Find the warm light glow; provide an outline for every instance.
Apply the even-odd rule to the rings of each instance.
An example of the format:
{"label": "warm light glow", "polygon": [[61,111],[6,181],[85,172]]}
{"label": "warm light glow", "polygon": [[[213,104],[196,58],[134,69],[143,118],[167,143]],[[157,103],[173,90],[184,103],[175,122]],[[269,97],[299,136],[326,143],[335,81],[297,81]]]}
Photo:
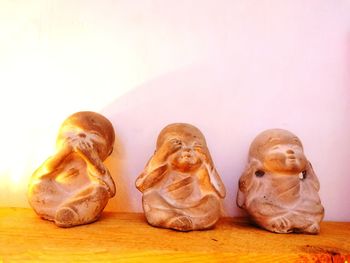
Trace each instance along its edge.
{"label": "warm light glow", "polygon": [[[63,120],[74,112],[84,110],[99,111],[133,88],[156,76],[191,63],[200,51],[201,45],[193,41],[179,41],[174,34],[164,31],[162,24],[142,24],[111,13],[108,5],[93,4],[88,5],[84,2],[39,1],[4,1],[0,3],[0,68],[1,76],[0,83],[1,91],[0,102],[2,150],[0,152],[0,206],[22,206],[27,204],[26,195],[28,181],[31,175],[55,150],[55,142],[59,127]],[[148,38],[146,32],[152,32],[153,36],[147,43],[139,44]],[[135,6],[124,3],[126,10],[134,10]],[[176,54],[186,52],[186,60]],[[107,13],[111,16],[107,19],[102,12]],[[146,61],[153,61],[151,66]],[[96,7],[104,10],[96,11]],[[114,19],[113,24],[109,19]]]}
{"label": "warm light glow", "polygon": [[105,207],[117,211],[142,212],[142,204],[139,193],[134,186],[135,177],[144,166],[158,132],[167,122],[190,122],[203,130],[219,172],[228,188],[223,210],[229,215],[241,215],[241,211],[233,204],[250,140],[258,133],[265,129],[278,127],[293,131],[302,138],[321,184],[320,195],[327,212],[325,219],[347,221],[350,217],[350,211],[347,206],[349,178],[347,164],[350,155],[349,92],[350,74],[349,1],[272,1],[220,1],[136,1],[112,1],[2,0],[0,4],[0,206],[28,206],[26,195],[28,182],[31,175],[49,156],[55,153],[55,141],[61,122],[75,111],[88,110],[100,112],[110,118],[116,129],[117,145],[106,163],[116,180],[117,196]]}

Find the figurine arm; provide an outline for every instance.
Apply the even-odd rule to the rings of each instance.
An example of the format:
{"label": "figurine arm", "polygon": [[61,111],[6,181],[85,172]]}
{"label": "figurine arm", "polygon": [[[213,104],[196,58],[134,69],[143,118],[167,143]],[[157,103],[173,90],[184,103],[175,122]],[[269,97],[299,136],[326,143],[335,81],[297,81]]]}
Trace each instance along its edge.
{"label": "figurine arm", "polygon": [[[108,192],[110,196],[110,198],[114,196],[116,192],[116,189],[114,181],[107,168],[104,167],[104,170],[97,170],[94,165],[88,165],[88,169],[91,171],[90,176],[91,174],[94,178],[96,180],[101,184],[106,187]],[[102,162],[100,164],[104,166]]]}
{"label": "figurine arm", "polygon": [[175,138],[167,141],[162,144],[158,150],[156,150],[154,154],[149,161],[146,166],[143,173],[138,177],[135,183],[136,187],[142,192],[156,184],[161,181],[164,177],[168,170],[168,157],[180,149],[182,142]]}
{"label": "figurine arm", "polygon": [[80,146],[75,148],[76,152],[83,158],[87,165],[89,171],[89,175],[93,177],[94,180],[96,180],[103,185],[106,186],[108,192],[111,198],[112,197],[114,196],[116,191],[114,182],[108,170],[103,163],[95,151],[86,144],[86,143],[83,142],[78,145]]}
{"label": "figurine arm", "polygon": [[46,179],[55,178],[57,170],[59,170],[59,167],[67,156],[72,152],[72,148],[68,145],[64,145],[64,146],[60,148],[54,156],[50,157],[34,172],[33,177],[35,179]]}
{"label": "figurine arm", "polygon": [[312,166],[310,162],[309,161],[307,167],[306,171],[307,171],[306,179],[309,179],[311,182],[313,187],[314,187],[318,192],[320,188],[320,184],[318,179],[317,176],[316,176]]}
{"label": "figurine arm", "polygon": [[226,195],[226,190],[224,185],[217,171],[214,167],[207,167],[210,180],[211,185],[213,186],[218,195],[222,198],[224,198]]}
{"label": "figurine arm", "polygon": [[223,198],[226,196],[226,190],[224,185],[216,169],[214,168],[212,159],[207,148],[202,146],[203,145],[195,145],[195,150],[199,155],[202,160],[207,173],[209,176],[210,183],[220,197]]}
{"label": "figurine arm", "polygon": [[108,169],[105,168],[105,173],[102,173],[98,175],[107,186],[108,187],[107,190],[111,198],[112,197],[115,195],[116,191],[116,189],[114,181],[108,170]]}
{"label": "figurine arm", "polygon": [[251,160],[245,170],[241,176],[239,180],[239,186],[237,196],[237,204],[239,207],[243,207],[245,203],[245,199],[246,195],[249,191],[253,184],[253,175],[254,171],[257,167],[258,166],[258,162],[255,160]]}
{"label": "figurine arm", "polygon": [[154,157],[153,156],[149,162],[148,162],[144,171],[136,180],[135,184],[137,188],[138,189],[142,192],[156,184],[163,179],[164,175],[167,173],[168,167],[167,163],[163,163],[163,164],[154,169],[152,166],[153,161],[152,161]]}

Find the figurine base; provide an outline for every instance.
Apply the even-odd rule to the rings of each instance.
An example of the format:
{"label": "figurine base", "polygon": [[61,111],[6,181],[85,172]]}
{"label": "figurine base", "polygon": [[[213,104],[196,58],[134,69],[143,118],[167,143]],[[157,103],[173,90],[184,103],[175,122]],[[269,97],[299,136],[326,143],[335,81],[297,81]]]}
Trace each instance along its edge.
{"label": "figurine base", "polygon": [[181,232],[150,227],[142,214],[103,212],[100,220],[93,224],[67,229],[60,228],[50,222],[40,219],[31,209],[15,208],[0,208],[0,260],[5,262],[22,261],[59,261],[120,262],[183,262],[189,259],[193,262],[285,262],[350,262],[350,242],[345,242],[350,235],[350,222],[321,222],[321,231],[318,236],[298,234],[281,235],[272,233],[255,227],[242,218],[223,218],[218,221],[214,229],[206,231]]}

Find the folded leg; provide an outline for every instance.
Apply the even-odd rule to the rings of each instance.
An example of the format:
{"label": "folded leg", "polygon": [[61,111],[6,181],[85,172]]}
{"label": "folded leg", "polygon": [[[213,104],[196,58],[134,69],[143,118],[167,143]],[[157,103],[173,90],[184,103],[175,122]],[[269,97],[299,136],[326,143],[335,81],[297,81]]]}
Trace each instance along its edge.
{"label": "folded leg", "polygon": [[193,204],[193,206],[186,208],[178,208],[172,205],[156,191],[147,192],[143,197],[143,206],[148,223],[154,226],[169,228],[181,231],[186,231],[210,228],[216,223],[220,215],[220,203],[217,196],[212,195],[208,195],[204,197],[199,201]]}
{"label": "folded leg", "polygon": [[100,214],[106,205],[108,201],[109,197],[108,191],[103,187],[97,184],[92,184],[87,187],[71,198],[62,204],[58,208],[54,220],[57,225],[63,227],[69,227],[77,225],[85,224],[93,222],[97,220]]}

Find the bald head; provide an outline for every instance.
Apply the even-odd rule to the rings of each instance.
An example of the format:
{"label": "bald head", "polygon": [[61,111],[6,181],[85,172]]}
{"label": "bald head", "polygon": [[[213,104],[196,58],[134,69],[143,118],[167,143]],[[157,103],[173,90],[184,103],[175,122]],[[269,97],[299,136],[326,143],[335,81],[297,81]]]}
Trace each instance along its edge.
{"label": "bald head", "polygon": [[161,131],[158,137],[157,142],[157,149],[166,141],[174,137],[183,141],[195,141],[199,142],[204,146],[206,146],[206,142],[204,136],[199,129],[192,125],[185,123],[175,123],[167,126]]}
{"label": "bald head", "polygon": [[290,132],[286,130],[282,129],[270,129],[264,131],[257,135],[251,144],[249,152],[250,157],[261,159],[261,155],[267,150],[279,144],[293,145],[297,145],[303,148],[302,144],[300,140],[297,136]]}

